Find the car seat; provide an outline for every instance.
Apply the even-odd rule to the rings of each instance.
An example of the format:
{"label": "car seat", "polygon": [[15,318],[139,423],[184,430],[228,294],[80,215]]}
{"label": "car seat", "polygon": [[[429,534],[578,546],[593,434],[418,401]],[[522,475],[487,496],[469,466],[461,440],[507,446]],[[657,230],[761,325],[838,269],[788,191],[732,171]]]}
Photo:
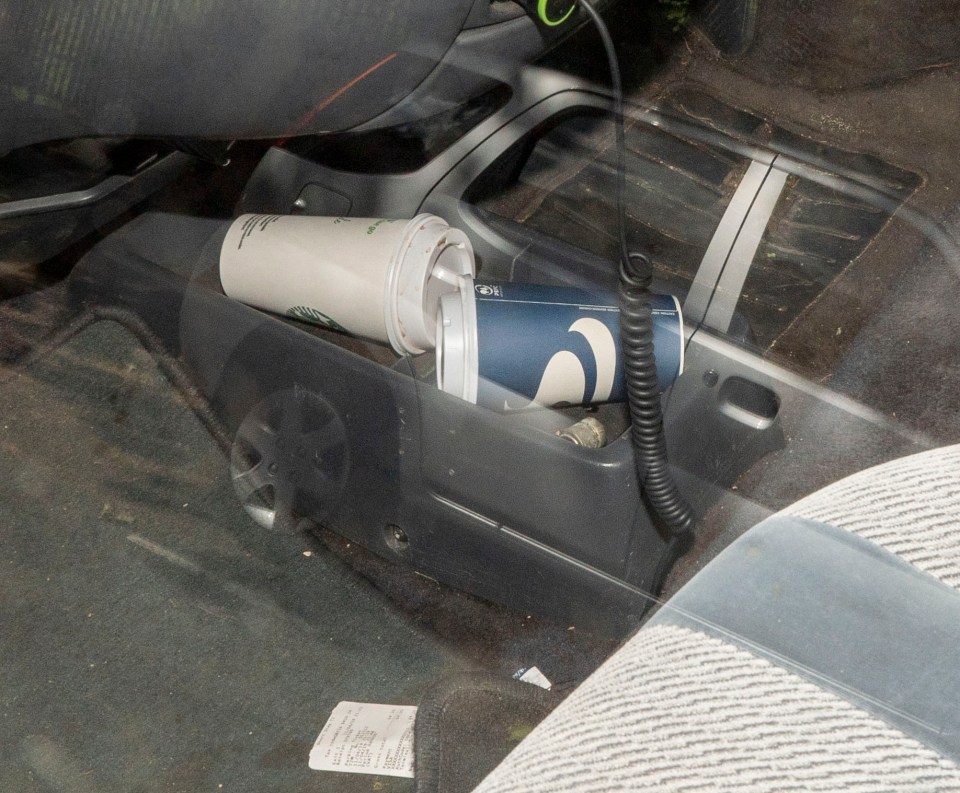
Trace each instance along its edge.
{"label": "car seat", "polygon": [[628,642],[530,734],[477,789],[476,793],[607,791],[960,790],[960,685],[956,673],[960,643],[960,544],[960,445],[903,458],[849,477],[806,498],[753,528],[700,572]]}
{"label": "car seat", "polygon": [[95,3],[17,0],[4,6],[0,31],[0,106],[5,122],[0,132],[0,152],[41,141],[87,136],[169,136],[185,138],[272,138],[352,128],[379,116],[424,86],[423,109],[431,108],[427,97],[446,92],[451,102],[469,97],[487,78],[460,69],[456,80],[437,80],[436,66],[480,45],[498,55],[485,61],[499,66],[531,58],[561,32],[542,32],[516,3],[482,0],[355,0],[346,4],[332,0],[280,0],[276,2],[210,0],[155,3],[147,0],[99,0]]}

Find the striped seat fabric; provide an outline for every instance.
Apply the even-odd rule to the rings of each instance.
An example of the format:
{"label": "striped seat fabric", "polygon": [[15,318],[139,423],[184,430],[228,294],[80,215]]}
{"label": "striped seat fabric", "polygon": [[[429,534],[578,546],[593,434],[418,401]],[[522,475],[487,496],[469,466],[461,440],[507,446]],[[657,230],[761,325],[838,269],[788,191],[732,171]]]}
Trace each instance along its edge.
{"label": "striped seat fabric", "polygon": [[760,524],[718,556],[524,740],[474,793],[593,793],[622,791],[960,791],[960,674],[960,496],[960,447],[949,447],[894,461],[840,481]]}

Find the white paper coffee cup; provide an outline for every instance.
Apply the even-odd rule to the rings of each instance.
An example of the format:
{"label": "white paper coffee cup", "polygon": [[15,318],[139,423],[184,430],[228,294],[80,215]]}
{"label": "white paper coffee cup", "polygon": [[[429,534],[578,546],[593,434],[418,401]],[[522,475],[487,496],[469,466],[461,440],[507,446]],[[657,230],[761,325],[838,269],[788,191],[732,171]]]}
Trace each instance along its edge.
{"label": "white paper coffee cup", "polygon": [[418,354],[434,348],[438,303],[441,295],[458,292],[475,271],[472,247],[466,235],[432,214],[422,214],[411,220],[265,215],[243,215],[233,222],[223,242],[220,257],[220,281],[227,296],[265,310],[391,344],[398,354]]}

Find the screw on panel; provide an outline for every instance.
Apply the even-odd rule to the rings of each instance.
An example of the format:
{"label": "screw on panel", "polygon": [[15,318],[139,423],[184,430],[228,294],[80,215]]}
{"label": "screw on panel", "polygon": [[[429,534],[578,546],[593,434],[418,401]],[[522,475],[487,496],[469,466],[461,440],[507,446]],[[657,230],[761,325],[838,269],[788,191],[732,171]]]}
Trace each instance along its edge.
{"label": "screw on panel", "polygon": [[384,527],[384,538],[387,545],[390,549],[398,553],[403,553],[409,549],[409,538],[402,528],[394,524],[389,524]]}

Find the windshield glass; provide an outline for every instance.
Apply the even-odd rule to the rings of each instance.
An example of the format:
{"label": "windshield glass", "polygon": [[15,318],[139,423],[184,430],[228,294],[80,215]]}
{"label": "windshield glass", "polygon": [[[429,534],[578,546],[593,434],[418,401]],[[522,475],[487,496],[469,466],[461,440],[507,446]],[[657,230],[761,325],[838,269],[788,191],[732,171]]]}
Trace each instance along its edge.
{"label": "windshield glass", "polygon": [[[876,720],[955,771],[960,702],[952,677],[955,631],[958,408],[957,55],[952,3],[895,4],[746,2],[435,2],[202,5],[108,1],[86,10],[18,2],[5,12],[0,135],[0,462],[0,657],[4,678],[0,789],[21,791],[472,790],[519,744],[515,789],[494,773],[486,791],[561,789],[549,774],[525,770],[523,748],[565,719],[589,726],[598,700],[663,736],[661,714],[704,729],[737,704],[726,672],[736,657],[761,680],[743,691],[795,690]],[[610,789],[653,789],[671,774],[638,761],[619,765],[581,738],[559,777],[610,773]],[[770,779],[806,779],[817,763],[758,699],[757,763],[782,744],[791,747]],[[709,742],[702,756],[739,779],[740,763]],[[620,689],[599,700],[589,692],[611,673]],[[600,718],[600,743],[622,739]],[[683,682],[656,680],[673,666]]]}

